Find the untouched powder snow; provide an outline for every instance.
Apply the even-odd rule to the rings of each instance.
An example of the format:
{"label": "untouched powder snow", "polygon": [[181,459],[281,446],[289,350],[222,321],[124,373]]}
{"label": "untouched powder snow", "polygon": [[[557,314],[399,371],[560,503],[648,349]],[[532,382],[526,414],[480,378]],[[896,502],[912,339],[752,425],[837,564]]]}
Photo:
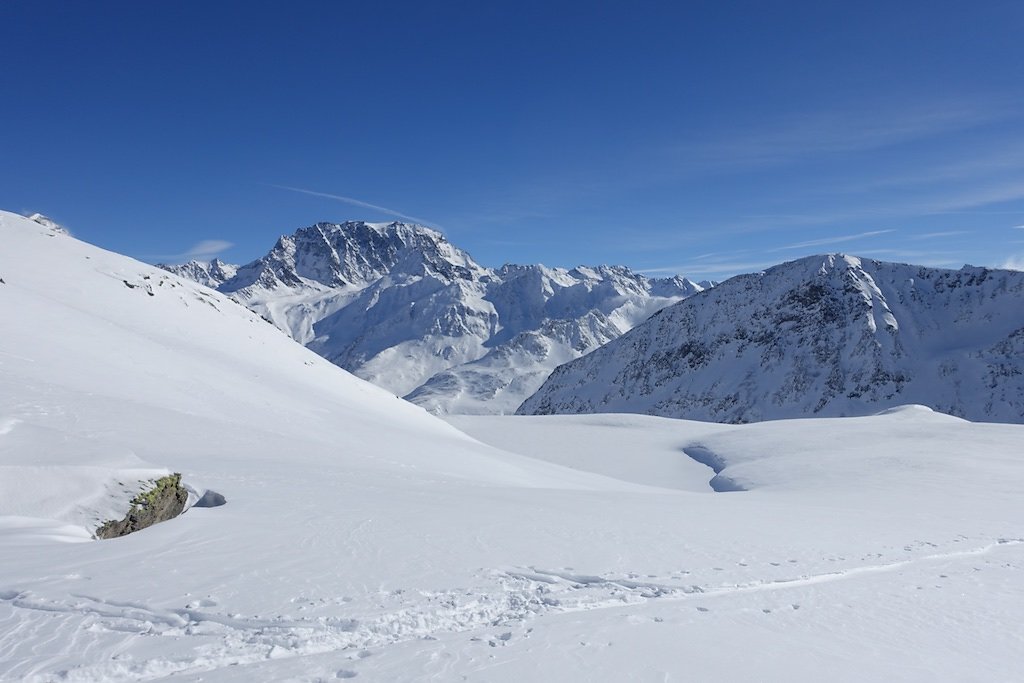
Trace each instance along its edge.
{"label": "untouched powder snow", "polygon": [[[812,419],[730,426],[633,415],[451,418],[453,426],[338,369],[223,295],[10,214],[0,213],[0,314],[6,322],[0,350],[0,681],[114,681],[539,680],[1012,680],[1024,665],[1018,625],[1024,609],[1024,427],[976,424],[913,407],[856,419]],[[207,500],[174,519],[117,540],[88,541],[97,492],[124,502],[118,480],[173,470]],[[743,486],[743,491],[716,492],[709,483],[718,475]],[[712,454],[718,473],[691,454]]]}

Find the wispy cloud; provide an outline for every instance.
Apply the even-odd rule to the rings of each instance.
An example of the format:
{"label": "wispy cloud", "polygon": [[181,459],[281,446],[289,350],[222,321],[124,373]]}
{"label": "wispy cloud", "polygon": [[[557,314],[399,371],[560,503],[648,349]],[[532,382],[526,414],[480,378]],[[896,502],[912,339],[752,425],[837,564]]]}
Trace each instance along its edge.
{"label": "wispy cloud", "polygon": [[1005,180],[999,183],[981,184],[961,190],[936,191],[928,194],[888,201],[876,200],[873,205],[859,205],[855,207],[804,213],[744,214],[731,221],[720,222],[714,229],[721,234],[729,233],[740,234],[770,231],[784,227],[821,226],[835,223],[865,220],[892,219],[913,216],[930,216],[949,215],[982,216],[999,215],[1024,216],[1024,209],[994,209],[988,210],[982,207],[1024,200],[1024,178]]}
{"label": "wispy cloud", "polygon": [[949,231],[945,231],[926,233],[908,236],[908,240],[914,240],[918,241],[923,240],[927,240],[968,234],[972,231],[962,230],[953,230]]}
{"label": "wispy cloud", "polygon": [[784,164],[824,156],[874,150],[985,125],[1005,118],[1009,113],[1007,108],[991,103],[932,102],[925,104],[878,106],[871,108],[853,108],[805,113],[750,132],[739,132],[722,141],[685,145],[677,149],[694,169],[721,170],[750,168]]}
{"label": "wispy cloud", "polygon": [[729,252],[715,252],[698,255],[676,265],[659,266],[637,269],[641,272],[654,275],[663,274],[680,274],[695,279],[722,279],[736,274],[759,271],[778,262],[758,257],[762,251],[753,249],[740,249]]}
{"label": "wispy cloud", "polygon": [[231,242],[218,239],[211,239],[209,240],[202,240],[194,245],[178,257],[186,259],[209,260],[235,245]]}
{"label": "wispy cloud", "polygon": [[[1024,199],[1024,181],[1020,179],[1009,179],[997,184],[990,184],[968,189],[958,193],[949,193],[919,204],[921,213],[938,215],[962,213],[966,209]],[[1024,215],[1024,210],[1010,210],[1006,213],[1013,215]]]}
{"label": "wispy cloud", "polygon": [[766,250],[773,252],[814,247],[847,242],[871,237],[894,232],[894,229],[869,231],[851,235],[845,235],[806,241]]}
{"label": "wispy cloud", "polygon": [[1012,256],[1002,263],[1000,267],[1006,269],[1021,271],[1024,271],[1024,253]]}
{"label": "wispy cloud", "polygon": [[1024,210],[994,210],[992,211],[978,210],[973,211],[969,210],[958,211],[960,210],[945,210],[941,211],[932,211],[926,212],[927,214],[956,215],[983,216],[1006,215],[1013,215],[1017,216],[1024,215]]}
{"label": "wispy cloud", "polygon": [[175,264],[193,260],[208,261],[234,246],[232,242],[220,239],[209,239],[199,241],[183,253],[156,255],[151,254],[145,255],[136,255],[135,257],[145,261]]}
{"label": "wispy cloud", "polygon": [[989,145],[987,149],[978,150],[972,145],[944,150],[944,159],[925,164],[918,163],[902,172],[886,173],[845,184],[838,189],[846,193],[860,193],[878,190],[896,189],[927,185],[958,183],[972,180],[989,182],[1009,173],[1017,173],[1024,164],[1024,143]]}
{"label": "wispy cloud", "polygon": [[713,276],[730,276],[741,273],[757,272],[776,263],[771,261],[733,261],[731,262],[710,263],[692,262],[669,266],[663,266],[639,269],[640,273],[655,274],[678,274],[695,279],[717,279]]}
{"label": "wispy cloud", "polygon": [[521,247],[534,245],[534,242],[527,240],[506,240],[488,239],[481,242],[493,246]]}
{"label": "wispy cloud", "polygon": [[306,189],[267,183],[268,186],[303,194],[319,197],[331,199],[352,205],[373,210],[388,215],[431,227],[441,229],[440,225],[396,210],[366,202],[362,200],[335,194],[316,191]]}

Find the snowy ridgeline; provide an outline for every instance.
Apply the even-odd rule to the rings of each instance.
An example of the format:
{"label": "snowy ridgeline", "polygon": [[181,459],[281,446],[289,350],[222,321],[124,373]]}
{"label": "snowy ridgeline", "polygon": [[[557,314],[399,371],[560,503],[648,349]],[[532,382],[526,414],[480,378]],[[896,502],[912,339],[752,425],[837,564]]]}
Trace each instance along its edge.
{"label": "snowy ridgeline", "polygon": [[973,419],[1021,422],[1024,410],[1024,274],[970,267],[955,271],[880,262],[839,255],[809,257],[712,287],[678,278],[651,280],[621,267],[554,269],[537,266],[507,266],[495,271],[480,266],[436,231],[413,224],[318,224],[281,238],[270,254],[240,269],[217,261],[166,268],[227,293],[332,362],[438,414],[635,412],[730,423],[805,416],[867,415],[887,407],[916,402],[946,413]]}
{"label": "snowy ridgeline", "polygon": [[680,277],[651,279],[617,266],[567,269],[510,265],[494,270],[482,267],[438,232],[416,224],[348,222],[340,224],[321,223],[282,237],[267,255],[241,268],[218,261],[162,267],[228,294],[335,364],[436,413],[511,413],[531,394],[557,365],[578,357],[615,338],[663,307],[712,285],[693,283]]}
{"label": "snowy ridgeline", "polygon": [[1024,276],[1022,272],[968,267],[958,270],[933,269],[837,255],[807,257],[754,274],[739,276],[663,311],[590,355],[560,367],[520,409],[523,414],[630,412],[725,422],[743,422],[794,417],[867,415],[900,404],[919,403],[945,413],[975,420],[1021,423],[1024,419]]}
{"label": "snowy ridgeline", "polygon": [[[453,417],[449,425],[326,362],[227,297],[144,264],[89,246],[44,225],[0,212],[0,315],[9,322],[0,343],[0,681],[120,681],[531,680],[1014,680],[1024,666],[1018,628],[1024,604],[1024,426],[973,423],[911,406],[864,418],[794,420],[734,426],[633,415]],[[93,523],[126,502],[131,483],[176,471],[193,490],[218,490],[227,504],[191,508],[184,515],[119,539],[88,542]]]}

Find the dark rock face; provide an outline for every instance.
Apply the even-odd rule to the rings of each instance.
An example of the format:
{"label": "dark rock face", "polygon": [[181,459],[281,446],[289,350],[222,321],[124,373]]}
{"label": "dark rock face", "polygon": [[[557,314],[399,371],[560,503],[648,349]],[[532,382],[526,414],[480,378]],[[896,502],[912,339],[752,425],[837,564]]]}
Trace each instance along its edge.
{"label": "dark rock face", "polygon": [[298,230],[295,234],[282,236],[267,255],[238,269],[235,276],[222,282],[219,287],[220,291],[231,293],[257,287],[272,289],[284,287],[300,288],[311,282],[333,288],[350,286],[364,287],[394,270],[422,275],[426,273],[437,274],[449,279],[472,279],[483,271],[462,252],[454,247],[438,232],[428,228],[395,222],[376,226],[359,221],[350,221],[340,224],[320,223]]}
{"label": "dark rock face", "polygon": [[121,520],[108,521],[96,530],[95,534],[98,539],[117,538],[178,516],[184,509],[188,495],[186,489],[180,484],[181,474],[175,473],[154,481],[154,487],[137,495],[132,501],[132,507],[128,514]]}

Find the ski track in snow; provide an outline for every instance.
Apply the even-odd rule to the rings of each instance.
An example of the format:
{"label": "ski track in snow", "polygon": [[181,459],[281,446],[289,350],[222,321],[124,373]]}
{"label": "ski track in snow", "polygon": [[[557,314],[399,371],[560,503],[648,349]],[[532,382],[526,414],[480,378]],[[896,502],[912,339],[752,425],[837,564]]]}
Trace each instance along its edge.
{"label": "ski track in snow", "polygon": [[[549,586],[561,586],[573,591],[595,587],[607,589],[620,599],[611,604],[620,604],[625,601],[626,594],[645,599],[664,598],[685,599],[696,594],[704,598],[747,592],[770,591],[850,579],[863,574],[890,572],[915,564],[982,555],[1002,546],[1024,544],[1024,539],[1000,539],[994,543],[969,550],[934,554],[889,563],[862,565],[840,571],[801,575],[796,577],[760,580],[747,583],[726,585],[715,588],[698,585],[678,585],[638,581],[635,574],[625,578],[611,578],[535,569],[507,572],[508,576]],[[598,603],[592,605],[574,605],[568,609],[611,606]],[[545,604],[561,605],[559,601],[548,600]]]}
{"label": "ski track in snow", "polygon": [[[370,649],[410,640],[435,640],[438,635],[499,627],[503,632],[471,638],[494,647],[508,645],[516,629],[532,618],[548,613],[614,608],[656,600],[677,601],[781,590],[853,579],[864,575],[892,572],[912,566],[986,555],[1002,548],[1024,544],[1024,538],[999,538],[994,542],[964,550],[929,554],[885,563],[863,564],[832,572],[785,575],[797,560],[765,563],[774,568],[783,568],[781,576],[742,583],[684,582],[694,574],[684,570],[662,577],[630,573],[624,576],[604,576],[530,567],[485,572],[496,590],[455,590],[429,593],[397,590],[385,595],[385,601],[398,602],[382,614],[366,619],[334,617],[300,618],[276,617],[264,618],[218,613],[201,609],[217,605],[215,601],[199,600],[182,609],[159,609],[137,602],[121,602],[72,592],[62,598],[48,598],[31,591],[0,590],[0,655],[0,661],[16,661],[20,645],[33,642],[33,650],[45,650],[48,642],[77,642],[84,633],[123,633],[130,636],[155,636],[198,639],[189,657],[140,660],[114,653],[106,663],[52,672],[45,662],[33,669],[5,671],[3,680],[48,681],[151,680],[177,674],[191,674],[262,661],[345,651],[353,661],[371,656]],[[907,553],[937,546],[927,541],[902,548]],[[338,676],[353,677],[357,672],[345,669]],[[883,557],[877,553],[861,557],[861,561]],[[707,576],[723,568],[712,567]]]}

